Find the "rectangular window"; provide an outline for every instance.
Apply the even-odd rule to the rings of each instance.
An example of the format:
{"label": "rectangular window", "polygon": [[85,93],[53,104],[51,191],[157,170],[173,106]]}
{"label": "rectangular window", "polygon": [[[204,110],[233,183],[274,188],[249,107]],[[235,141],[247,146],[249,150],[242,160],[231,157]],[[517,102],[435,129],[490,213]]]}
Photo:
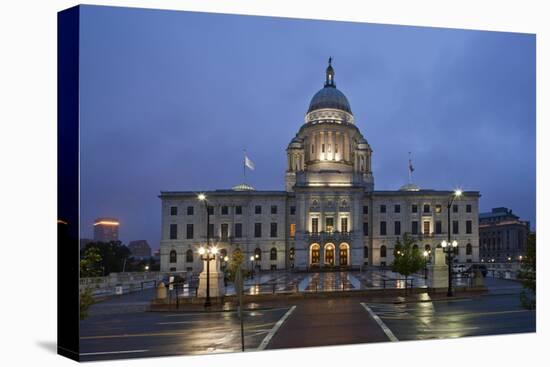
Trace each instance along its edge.
{"label": "rectangular window", "polygon": [[295,215],[296,211],[296,207],[295,206],[291,206],[290,209],[290,215]]}
{"label": "rectangular window", "polygon": [[386,205],[380,205],[380,213],[386,213]]}
{"label": "rectangular window", "polygon": [[458,211],[458,206],[457,204],[453,204],[452,210],[453,208],[453,213],[457,213]]}
{"label": "rectangular window", "polygon": [[338,144],[335,144],[335,153],[338,153]]}
{"label": "rectangular window", "polygon": [[386,225],[386,221],[381,221],[380,224],[380,235],[385,236],[387,234]]}
{"label": "rectangular window", "polygon": [[208,236],[211,237],[213,236],[214,232],[214,224],[212,223],[210,223],[208,227]]}
{"label": "rectangular window", "polygon": [[412,221],[411,230],[411,231],[413,235],[417,235],[418,233],[418,221]]}
{"label": "rectangular window", "polygon": [[271,214],[277,214],[277,207],[276,205],[272,205],[271,208]]}
{"label": "rectangular window", "polygon": [[426,213],[430,213],[430,205],[428,204],[424,204],[423,208],[423,212]]}
{"label": "rectangular window", "polygon": [[400,221],[395,221],[394,224],[394,234],[396,235],[400,235],[401,233],[401,225]]}
{"label": "rectangular window", "polygon": [[214,213],[214,207],[212,206],[208,206],[208,215],[213,215]]}
{"label": "rectangular window", "polygon": [[459,222],[455,220],[452,223],[452,228],[453,234],[458,234],[459,232]]}
{"label": "rectangular window", "polygon": [[466,223],[466,232],[467,234],[471,234],[472,232],[472,222],[471,220],[467,220]]}
{"label": "rectangular window", "polygon": [[193,239],[194,237],[194,228],[193,224],[187,224],[186,229],[186,238],[189,239]]}
{"label": "rectangular window", "polygon": [[435,213],[439,213],[437,214],[441,213],[442,209],[442,206],[439,204],[438,203],[435,207]]}
{"label": "rectangular window", "polygon": [[177,239],[177,224],[170,224],[170,239]]}
{"label": "rectangular window", "polygon": [[221,226],[221,238],[226,241],[228,238],[228,224],[226,223],[222,223]]}
{"label": "rectangular window", "polygon": [[256,205],[255,208],[255,214],[261,214],[262,212],[262,207],[260,205]]}
{"label": "rectangular window", "polygon": [[173,216],[177,216],[177,209],[179,209],[175,206],[171,206],[173,207],[170,207],[170,215]]}
{"label": "rectangular window", "polygon": [[348,232],[348,219],[347,217],[343,217],[342,219],[341,217],[341,232],[346,233]]}
{"label": "rectangular window", "polygon": [[228,206],[222,206],[221,209],[221,215],[228,215]]}
{"label": "rectangular window", "polygon": [[467,204],[466,207],[466,211],[467,213],[471,213],[472,211],[472,206],[471,204]]}
{"label": "rectangular window", "polygon": [[442,222],[440,221],[436,221],[435,224],[435,233],[437,234],[441,234],[442,232]]}
{"label": "rectangular window", "polygon": [[326,152],[325,151],[325,144],[322,144],[322,153]]}
{"label": "rectangular window", "polygon": [[363,214],[366,214],[364,215],[368,214],[368,206],[363,206]]}
{"label": "rectangular window", "polygon": [[296,224],[292,223],[290,224],[289,235],[292,238],[296,237],[295,236],[296,228]]}
{"label": "rectangular window", "polygon": [[411,212],[413,213],[417,213],[418,211],[418,206],[416,204],[412,204],[411,208]]}
{"label": "rectangular window", "polygon": [[238,205],[240,206],[236,206],[235,209],[235,214],[238,215],[242,215],[242,206]]}
{"label": "rectangular window", "polygon": [[315,150],[313,143],[311,146],[311,153],[314,154]]}
{"label": "rectangular window", "polygon": [[364,222],[363,225],[363,232],[364,236],[368,236],[369,234],[369,229],[368,222]]}
{"label": "rectangular window", "polygon": [[235,223],[235,238],[242,238],[242,223]]}
{"label": "rectangular window", "polygon": [[330,217],[327,217],[325,223],[325,230],[328,232],[333,232],[334,230],[334,218]]}
{"label": "rectangular window", "polygon": [[423,224],[423,234],[425,235],[429,235],[430,233],[430,221],[424,221]]}
{"label": "rectangular window", "polygon": [[187,209],[187,215],[194,215],[194,207],[192,206],[188,206]]}
{"label": "rectangular window", "polygon": [[254,235],[257,239],[258,238],[262,236],[262,228],[261,223],[255,223],[254,228]]}
{"label": "rectangular window", "polygon": [[400,206],[401,205],[397,204],[395,205],[394,206],[394,212],[396,213],[400,213]]}
{"label": "rectangular window", "polygon": [[312,218],[312,233],[318,233],[318,218]]}
{"label": "rectangular window", "polygon": [[270,225],[270,237],[277,237],[277,224],[276,222],[272,222]]}

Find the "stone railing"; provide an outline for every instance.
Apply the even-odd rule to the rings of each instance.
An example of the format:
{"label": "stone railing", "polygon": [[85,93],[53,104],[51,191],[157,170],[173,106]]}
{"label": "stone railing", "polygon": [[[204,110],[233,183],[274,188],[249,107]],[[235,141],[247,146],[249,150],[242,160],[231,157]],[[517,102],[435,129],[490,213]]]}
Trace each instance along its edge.
{"label": "stone railing", "polygon": [[305,232],[306,238],[310,241],[321,241],[319,242],[333,241],[337,242],[342,241],[350,241],[352,236],[352,232],[341,232],[337,231],[329,232],[325,232]]}
{"label": "stone railing", "polygon": [[125,272],[123,273],[112,273],[107,276],[101,277],[94,277],[80,278],[80,289],[81,291],[86,288],[92,289],[92,295],[97,296],[128,293],[131,292],[154,286],[157,282],[162,280],[164,273],[158,272]]}

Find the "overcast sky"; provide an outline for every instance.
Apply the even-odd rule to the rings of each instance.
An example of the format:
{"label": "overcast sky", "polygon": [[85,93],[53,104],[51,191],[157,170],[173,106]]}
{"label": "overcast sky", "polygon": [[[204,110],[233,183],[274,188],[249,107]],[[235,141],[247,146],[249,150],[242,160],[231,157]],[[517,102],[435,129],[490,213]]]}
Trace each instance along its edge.
{"label": "overcast sky", "polygon": [[491,207],[506,206],[535,226],[535,35],[337,22],[83,6],[81,21],[81,237],[92,238],[92,220],[103,215],[120,219],[120,237],[123,242],[145,238],[154,249],[160,245],[160,191],[224,189],[242,182],[242,163],[244,147],[257,168],[248,175],[248,182],[260,190],[284,190],[285,149],[302,124],[311,98],[323,85],[328,57],[332,55],[336,85],[348,98],[358,127],[373,149],[372,163],[376,190],[395,190],[408,181],[408,151],[412,152],[414,171],[413,181],[423,188],[448,190],[457,187],[481,192],[480,211],[490,211]]}

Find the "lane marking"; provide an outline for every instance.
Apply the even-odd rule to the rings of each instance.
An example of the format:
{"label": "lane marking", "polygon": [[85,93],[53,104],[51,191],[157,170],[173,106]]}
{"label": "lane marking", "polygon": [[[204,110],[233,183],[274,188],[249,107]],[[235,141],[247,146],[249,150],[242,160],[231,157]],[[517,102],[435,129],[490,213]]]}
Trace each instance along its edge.
{"label": "lane marking", "polygon": [[129,350],[125,351],[115,351],[99,352],[79,353],[81,357],[82,356],[100,355],[117,354],[136,353],[142,353],[150,351],[148,350]]}
{"label": "lane marking", "polygon": [[382,329],[389,339],[391,342],[399,341],[398,339],[393,333],[380,318],[380,317],[373,312],[365,303],[361,302],[360,304],[370,315]]}
{"label": "lane marking", "polygon": [[[231,310],[227,311],[223,310],[222,311],[194,312],[188,312],[177,314],[173,314],[163,315],[163,317],[193,317],[201,315],[208,316],[219,316],[219,314],[224,314],[237,313],[237,310]],[[286,310],[288,307],[279,307],[275,308],[268,308],[262,309],[264,308],[252,309],[243,309],[243,313],[258,312],[270,312],[282,310]]]}
{"label": "lane marking", "polygon": [[274,326],[268,334],[262,341],[258,347],[257,350],[264,350],[267,346],[273,337],[282,325],[286,320],[292,313],[296,308],[296,307],[297,306],[293,305]]}

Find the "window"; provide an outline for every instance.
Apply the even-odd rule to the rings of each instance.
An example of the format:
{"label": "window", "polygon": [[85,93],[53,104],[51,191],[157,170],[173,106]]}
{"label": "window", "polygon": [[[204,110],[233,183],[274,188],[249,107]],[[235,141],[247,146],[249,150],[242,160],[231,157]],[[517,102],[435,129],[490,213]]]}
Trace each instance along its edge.
{"label": "window", "polygon": [[381,221],[380,224],[380,235],[385,235],[387,234],[386,227],[386,221]]}
{"label": "window", "polygon": [[236,238],[241,238],[242,236],[242,223],[235,223],[235,233],[234,233]]}
{"label": "window", "polygon": [[270,254],[270,260],[272,261],[277,260],[277,250],[274,246],[272,249],[271,247]]}
{"label": "window", "polygon": [[194,207],[192,206],[188,206],[187,209],[187,215],[194,215]]}
{"label": "window", "polygon": [[396,235],[400,235],[401,233],[401,225],[400,221],[395,221],[394,224],[394,234]]}
{"label": "window", "polygon": [[277,237],[277,224],[276,222],[272,222],[270,225],[270,237]]}
{"label": "window", "polygon": [[175,250],[172,250],[170,253],[169,257],[170,259],[170,263],[176,263],[177,261],[177,254]]}
{"label": "window", "polygon": [[170,239],[177,239],[177,224],[170,224],[170,228],[169,226],[170,232]]}
{"label": "window", "polygon": [[312,233],[318,233],[318,218],[312,218]]}
{"label": "window", "polygon": [[441,205],[440,204],[436,204],[435,209],[435,213],[441,213],[442,209]]}
{"label": "window", "polygon": [[254,236],[257,237],[257,238],[262,236],[261,225],[261,223],[255,223],[254,228]]}
{"label": "window", "polygon": [[277,207],[276,205],[272,205],[271,208],[271,214],[277,214]]}
{"label": "window", "polygon": [[413,213],[417,213],[418,211],[418,205],[414,204],[412,204],[411,208],[411,212]]}
{"label": "window", "polygon": [[453,234],[458,234],[459,232],[459,222],[455,220],[455,221],[452,222],[452,228]]}
{"label": "window", "polygon": [[190,248],[188,251],[187,249],[186,256],[186,262],[191,263],[193,262],[193,252]]}
{"label": "window", "polygon": [[221,215],[228,215],[228,206],[225,206],[225,205],[221,207]]}
{"label": "window", "polygon": [[472,206],[471,204],[467,204],[466,207],[466,211],[467,213],[471,213],[472,211]]}
{"label": "window", "polygon": [[242,206],[239,205],[235,207],[235,214],[238,215],[242,215]]}
{"label": "window", "polygon": [[348,219],[347,217],[343,217],[342,219],[341,217],[341,232],[346,233],[348,232]]}
{"label": "window", "polygon": [[311,146],[311,152],[313,155],[315,151],[315,147],[313,143]]}
{"label": "window", "polygon": [[211,237],[213,236],[214,232],[214,224],[212,223],[210,223],[208,227],[208,236]]}
{"label": "window", "polygon": [[453,213],[457,213],[458,211],[458,206],[457,204],[453,204],[453,205],[452,209]]}
{"label": "window", "polygon": [[368,214],[368,206],[363,206],[363,214],[366,214],[364,215]]}
{"label": "window", "polygon": [[467,220],[466,223],[466,232],[467,234],[471,234],[472,232],[472,222],[471,220]]}
{"label": "window", "polygon": [[295,223],[291,223],[290,225],[289,234],[291,238],[295,237],[296,225]]}
{"label": "window", "polygon": [[430,221],[424,221],[423,224],[423,234],[425,235],[429,235],[430,233]]}
{"label": "window", "polygon": [[364,236],[368,236],[369,230],[368,222],[364,222],[363,225],[363,232]]}
{"label": "window", "polygon": [[380,249],[380,257],[386,257],[387,253],[386,246],[384,245],[382,245]]}
{"label": "window", "polygon": [[227,255],[227,250],[225,249],[221,249],[220,252],[220,258],[223,260]]}
{"label": "window", "polygon": [[228,224],[226,223],[222,223],[221,226],[221,236],[222,240],[227,241],[228,237]]}
{"label": "window", "polygon": [[435,224],[435,233],[437,234],[441,234],[442,232],[442,222],[440,221],[436,221]]}
{"label": "window", "polygon": [[208,206],[208,215],[213,215],[214,213],[214,207],[212,206]]}
{"label": "window", "polygon": [[380,205],[380,213],[386,213],[386,205]]}
{"label": "window", "polygon": [[296,211],[296,207],[295,206],[291,206],[290,209],[290,215],[295,215]]}
{"label": "window", "polygon": [[189,239],[193,239],[194,235],[194,228],[193,224],[187,224],[186,227],[186,238]]}
{"label": "window", "polygon": [[322,144],[322,153],[326,152],[325,151],[325,144]]}
{"label": "window", "polygon": [[400,213],[400,206],[401,205],[397,204],[395,205],[394,206],[394,212],[396,213]]}
{"label": "window", "polygon": [[262,207],[260,205],[256,205],[255,208],[255,214],[261,214],[262,212]]}
{"label": "window", "polygon": [[417,235],[418,233],[418,221],[412,221],[411,226],[411,231],[413,235]]}
{"label": "window", "polygon": [[292,261],[294,260],[295,252],[294,248],[290,248],[289,253],[289,260]]}
{"label": "window", "polygon": [[170,207],[170,215],[173,216],[177,216],[177,209],[179,209],[175,206],[171,206],[173,207]]}
{"label": "window", "polygon": [[333,232],[334,228],[334,218],[330,217],[327,217],[325,221],[325,230],[328,232]]}
{"label": "window", "polygon": [[254,256],[256,260],[260,261],[262,256],[262,253],[260,248],[256,248],[254,251]]}
{"label": "window", "polygon": [[364,246],[364,258],[368,258],[368,247],[366,246]]}
{"label": "window", "polygon": [[466,255],[472,255],[472,246],[469,242],[466,246]]}
{"label": "window", "polygon": [[431,246],[428,244],[426,244],[425,247],[425,251],[430,252],[431,252]]}
{"label": "window", "polygon": [[423,208],[423,212],[426,213],[430,213],[430,205],[428,204],[424,204]]}

